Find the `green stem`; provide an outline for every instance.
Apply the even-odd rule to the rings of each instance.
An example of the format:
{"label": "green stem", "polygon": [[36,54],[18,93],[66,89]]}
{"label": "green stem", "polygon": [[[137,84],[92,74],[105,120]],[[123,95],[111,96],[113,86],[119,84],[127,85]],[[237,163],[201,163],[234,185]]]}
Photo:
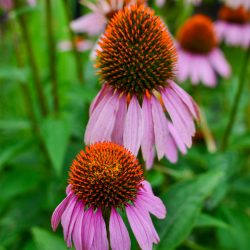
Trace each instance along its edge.
{"label": "green stem", "polygon": [[[25,46],[33,76],[34,81],[36,90],[38,97],[40,108],[43,116],[45,116],[48,114],[48,110],[46,104],[46,100],[44,95],[42,86],[41,81],[39,75],[38,68],[36,63],[34,54],[32,48],[32,44],[28,30],[27,24],[24,16],[20,14],[21,15],[17,15],[18,22],[19,22]],[[20,0],[14,0],[15,8],[21,8],[22,6]]]}
{"label": "green stem", "polygon": [[105,209],[107,210],[101,211],[103,212],[103,216],[105,223],[106,227],[107,235],[109,246],[109,250],[111,250],[110,238],[109,225],[111,210],[109,209]]}
{"label": "green stem", "polygon": [[229,121],[226,128],[222,141],[221,147],[221,151],[225,151],[227,149],[228,143],[234,124],[236,120],[236,116],[240,102],[241,98],[244,88],[246,76],[247,75],[248,65],[250,57],[250,43],[246,54],[244,59],[241,74],[239,80],[238,90],[237,91],[233,105],[230,115]]}
{"label": "green stem", "polygon": [[67,20],[67,25],[68,31],[70,38],[72,46],[72,50],[75,60],[76,64],[76,68],[78,79],[80,83],[84,84],[83,77],[82,63],[80,55],[77,50],[77,46],[74,39],[74,34],[70,27],[70,23],[71,19],[70,9],[67,3],[67,0],[62,0],[64,6],[66,18]]}
{"label": "green stem", "polygon": [[52,7],[51,9],[51,0],[46,0],[46,12],[47,32],[48,43],[49,53],[49,58],[50,74],[52,85],[52,89],[53,105],[55,114],[57,114],[59,110],[59,105],[58,88],[58,84],[56,68],[56,51],[54,39],[53,30]]}

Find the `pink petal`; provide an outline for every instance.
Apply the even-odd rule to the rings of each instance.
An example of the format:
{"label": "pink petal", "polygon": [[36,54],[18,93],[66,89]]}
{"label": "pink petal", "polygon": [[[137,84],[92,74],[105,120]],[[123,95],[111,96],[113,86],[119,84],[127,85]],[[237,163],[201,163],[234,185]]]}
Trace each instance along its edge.
{"label": "pink petal", "polygon": [[158,158],[159,160],[164,156],[165,152],[165,145],[167,141],[169,134],[167,122],[164,112],[161,105],[154,95],[152,95],[151,98],[152,110],[152,114],[154,126],[155,141],[157,152]]}
{"label": "pink petal", "polygon": [[205,84],[204,85],[211,87],[212,87],[216,86],[217,82],[216,76],[214,71],[213,70],[213,69],[209,62],[208,56],[201,56],[199,60],[199,68],[196,70],[199,71],[200,79],[201,82]]}
{"label": "pink petal", "polygon": [[150,185],[147,181],[143,181],[143,187],[144,188],[140,189],[137,199],[137,202],[142,204],[142,206],[155,216],[160,219],[164,219],[166,216],[166,208],[161,199],[154,195]]}
{"label": "pink petal", "polygon": [[75,195],[70,201],[67,207],[62,215],[61,222],[63,229],[64,236],[64,240],[67,242],[67,246],[70,247],[71,247],[71,235],[73,228],[74,227],[70,225],[73,223],[74,225],[76,216],[75,215],[75,211],[77,207],[77,198]]}
{"label": "pink petal", "polygon": [[71,200],[73,197],[73,193],[72,193],[68,195],[56,208],[53,213],[51,220],[51,225],[54,232],[56,230],[61,219],[61,217],[65,210],[68,204]]}
{"label": "pink petal", "polygon": [[190,67],[190,74],[191,82],[195,85],[197,85],[198,84],[200,80],[199,74],[200,70],[199,72],[200,64],[200,56],[196,55],[191,55],[190,53],[190,62],[188,63],[192,64],[192,67]]}
{"label": "pink petal", "polygon": [[229,77],[231,73],[231,69],[230,66],[226,60],[222,52],[217,48],[215,48],[209,55],[209,59],[213,68],[221,75],[225,77]]}
{"label": "pink petal", "polygon": [[163,7],[166,1],[167,0],[156,0],[156,5],[159,7]]}
{"label": "pink petal", "polygon": [[91,249],[91,245],[92,247],[95,231],[95,226],[96,226],[94,222],[95,218],[94,219],[94,215],[95,217],[93,207],[90,207],[84,214],[82,228],[82,239],[83,249]]}
{"label": "pink petal", "polygon": [[[104,97],[103,99],[95,110],[90,118],[89,123],[87,126],[86,133],[86,144],[91,144],[100,141],[110,141],[115,121],[118,106],[119,100],[117,93],[116,93],[105,103],[102,102],[106,99]],[[103,109],[102,107],[101,113],[98,107],[103,104]],[[93,125],[93,119],[95,119],[95,123]],[[96,113],[98,112],[100,112],[97,116]]]}
{"label": "pink petal", "polygon": [[126,97],[123,95],[119,100],[119,107],[117,113],[115,122],[111,138],[112,138],[112,142],[122,145],[123,143],[123,136],[125,121],[126,114],[127,110]]}
{"label": "pink petal", "polygon": [[190,56],[189,53],[188,53],[180,48],[178,50],[178,66],[177,75],[178,79],[180,82],[184,82],[189,76],[191,72]]}
{"label": "pink petal", "polygon": [[182,154],[186,154],[187,153],[187,149],[185,145],[185,144],[181,138],[179,134],[176,130],[176,129],[170,121],[168,124],[168,127],[171,135],[174,140],[176,145],[177,145],[179,149],[182,153]]}
{"label": "pink petal", "polygon": [[144,206],[142,206],[142,204],[137,202],[136,200],[135,205],[135,209],[136,207],[135,212],[139,217],[142,216],[144,220],[148,225],[150,229],[152,238],[154,243],[158,243],[160,240],[158,234],[155,229],[151,219],[150,215]]}
{"label": "pink petal", "polygon": [[77,221],[76,219],[75,225],[73,231],[73,239],[76,250],[81,250],[83,249],[82,238],[82,234],[83,234],[82,230],[83,224],[83,219],[84,213],[83,206],[82,208],[79,212],[77,216]]}
{"label": "pink petal", "polygon": [[107,237],[106,227],[105,222],[102,215],[102,212],[99,208],[96,213],[94,215],[94,219],[93,223],[95,227],[95,233],[92,248],[91,246],[91,250],[107,250],[109,249],[109,245]]}
{"label": "pink petal", "polygon": [[152,246],[153,244],[154,238],[151,232],[151,229],[149,225],[142,215],[140,215],[135,211],[138,210],[134,207],[130,205],[129,204],[126,208],[126,212],[130,225],[135,236],[140,246],[143,250],[152,250]]}
{"label": "pink petal", "polygon": [[137,155],[141,144],[142,137],[143,131],[142,114],[140,106],[136,96],[133,96],[130,102],[125,120],[124,134],[123,135],[124,147],[128,149],[135,155]]}
{"label": "pink petal", "polygon": [[103,15],[96,13],[89,13],[91,14],[87,14],[71,22],[70,26],[73,31],[76,32],[82,32],[87,33],[90,35],[97,35],[101,33],[105,27],[106,21],[105,17]]}
{"label": "pink petal", "polygon": [[179,96],[170,88],[166,88],[164,92],[164,93],[166,96],[170,101],[175,108],[177,112],[181,118],[190,135],[193,136],[195,133],[195,127],[192,115],[185,104]]}
{"label": "pink petal", "polygon": [[97,107],[100,102],[104,97],[107,93],[108,92],[109,92],[109,96],[112,96],[112,92],[110,88],[109,88],[107,84],[104,84],[103,86],[97,95],[94,99],[90,106],[89,115],[91,115],[96,107]]}
{"label": "pink petal", "polygon": [[144,126],[144,130],[143,135],[141,146],[143,157],[144,161],[145,159],[147,169],[151,168],[153,163],[152,158],[154,158],[154,130],[153,123],[152,110],[152,106],[150,100],[145,96],[144,95],[142,106],[142,117]]}
{"label": "pink petal", "polygon": [[112,208],[111,212],[109,225],[110,237],[111,246],[112,250],[129,250],[131,245],[130,238],[126,227],[122,219],[117,211],[113,208]]}
{"label": "pink petal", "polygon": [[189,147],[191,147],[192,143],[192,139],[190,134],[189,131],[186,130],[184,122],[183,123],[182,119],[176,110],[173,104],[170,100],[166,94],[168,89],[167,89],[163,92],[162,93],[162,98],[166,109],[170,116],[174,126],[177,130],[180,135],[180,136],[185,144]]}
{"label": "pink petal", "polygon": [[180,98],[186,105],[191,113],[192,113],[193,117],[198,120],[200,115],[199,114],[199,109],[197,105],[193,100],[191,96],[188,94],[180,87],[172,81],[168,81],[168,82],[170,86]]}
{"label": "pink petal", "polygon": [[167,140],[165,150],[165,155],[168,160],[172,163],[176,163],[178,159],[178,152],[177,147],[174,140],[171,135],[169,135]]}

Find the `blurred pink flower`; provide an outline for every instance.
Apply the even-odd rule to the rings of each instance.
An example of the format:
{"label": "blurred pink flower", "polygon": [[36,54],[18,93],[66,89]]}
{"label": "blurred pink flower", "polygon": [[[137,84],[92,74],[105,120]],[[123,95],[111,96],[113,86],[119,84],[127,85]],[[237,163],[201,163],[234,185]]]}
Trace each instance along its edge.
{"label": "blurred pink flower", "polygon": [[234,8],[238,8],[242,6],[243,7],[247,9],[249,9],[250,7],[250,1],[248,0],[224,0],[224,3],[228,6]]}
{"label": "blurred pink flower", "polygon": [[[7,10],[11,10],[13,7],[13,0],[0,0],[0,8],[1,8],[7,11]],[[36,0],[27,0],[26,2],[31,6],[35,6],[36,4]]]}
{"label": "blurred pink flower", "polygon": [[[94,45],[95,44],[91,41],[81,39],[76,41],[76,47],[79,52],[81,52],[93,49]],[[60,41],[57,46],[59,50],[63,52],[70,51],[72,50],[72,45],[71,41],[65,40],[64,41]]]}
{"label": "blurred pink flower", "polygon": [[222,7],[219,13],[219,17],[218,21],[215,22],[215,27],[217,35],[220,41],[225,41],[225,43],[231,46],[240,46],[244,48],[248,48],[250,45],[250,11],[247,10],[242,7],[241,7],[234,9],[225,6],[223,7]]}
{"label": "blurred pink flower", "polygon": [[[52,230],[56,230],[60,221],[63,228],[64,238],[68,247],[72,247],[72,240],[76,249],[77,250],[87,249],[108,250],[110,245],[111,249],[128,250],[131,246],[129,234],[127,229],[118,211],[126,211],[128,221],[141,249],[146,250],[152,249],[154,243],[158,243],[160,239],[151,220],[150,213],[161,219],[165,218],[166,214],[166,208],[160,199],[154,195],[151,187],[149,183],[143,179],[143,171],[136,158],[127,150],[123,147],[109,142],[103,142],[94,144],[87,148],[86,152],[82,151],[80,152],[70,168],[70,173],[69,184],[66,190],[67,197],[58,205],[53,214],[51,220]],[[107,234],[107,222],[109,226],[109,240]]]}
{"label": "blurred pink flower", "polygon": [[[202,0],[187,0],[183,1],[187,4],[190,4],[197,5],[201,4]],[[164,6],[167,1],[168,0],[156,0],[156,4],[159,8],[160,7]],[[176,0],[178,1],[180,0]]]}
{"label": "blurred pink flower", "polygon": [[[90,116],[85,135],[85,144],[91,144],[98,141],[113,141],[124,146],[137,156],[140,147],[147,167],[151,169],[155,156],[154,147],[155,145],[159,161],[165,156],[173,163],[178,160],[178,148],[184,155],[187,151],[187,147],[191,147],[192,137],[195,133],[195,125],[193,119],[198,119],[199,115],[198,107],[190,96],[170,79],[173,78],[176,59],[176,51],[171,37],[161,19],[155,16],[152,10],[143,6],[132,6],[121,11],[111,20],[99,43],[100,48],[97,52],[97,62],[96,66],[100,69],[99,73],[104,84],[101,90],[90,107]],[[136,29],[140,27],[147,27],[147,29]]]}
{"label": "blurred pink flower", "polygon": [[115,13],[126,6],[140,2],[143,2],[143,0],[115,0],[117,1],[109,0],[96,0],[96,1],[95,5],[92,1],[90,1],[86,0],[81,2],[93,12],[86,14],[79,18],[71,22],[70,26],[73,31],[76,32],[82,33],[86,33],[90,35],[100,35],[104,30],[109,20],[113,17]]}
{"label": "blurred pink flower", "polygon": [[229,77],[231,73],[231,69],[222,52],[217,46],[217,40],[212,21],[207,17],[203,15],[195,15],[187,20],[185,24],[181,27],[177,35],[178,64],[177,73],[178,80],[182,82],[190,78],[191,82],[196,85],[200,82],[207,86],[212,87],[216,86],[217,82],[216,73],[224,77]]}

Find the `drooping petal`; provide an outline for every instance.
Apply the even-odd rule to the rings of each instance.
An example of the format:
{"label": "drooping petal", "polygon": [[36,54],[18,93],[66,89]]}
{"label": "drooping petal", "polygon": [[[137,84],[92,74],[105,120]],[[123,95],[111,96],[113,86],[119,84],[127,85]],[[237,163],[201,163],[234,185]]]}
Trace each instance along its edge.
{"label": "drooping petal", "polygon": [[171,122],[168,122],[168,126],[170,134],[174,140],[176,145],[177,145],[182,154],[186,154],[187,153],[187,149],[184,142],[183,141],[180,136],[176,129]]}
{"label": "drooping petal", "polygon": [[70,201],[66,209],[62,215],[61,222],[63,229],[64,239],[66,242],[68,247],[71,247],[71,235],[73,228],[72,223],[74,226],[76,216],[76,212],[78,213],[77,209],[75,208],[79,207],[77,205],[77,198],[75,195]]}
{"label": "drooping petal", "polygon": [[198,120],[199,118],[199,109],[197,105],[193,100],[191,96],[187,93],[180,87],[172,81],[168,81],[168,82],[170,86],[181,99],[186,105],[192,114],[194,118]]}
{"label": "drooping petal", "polygon": [[190,134],[187,130],[183,121],[173,104],[166,94],[166,90],[165,92],[162,92],[162,99],[165,107],[170,116],[174,126],[177,130],[180,135],[180,136],[185,143],[188,147],[191,147],[192,143],[192,139]]}
{"label": "drooping petal", "polygon": [[[83,248],[82,238],[83,218],[84,214],[84,210],[82,209],[80,209],[77,216],[77,219],[74,226],[73,233],[73,239],[76,250],[82,250]],[[83,208],[83,204],[82,207]]]}
{"label": "drooping petal", "polygon": [[210,65],[209,60],[207,56],[200,56],[199,63],[199,68],[196,70],[199,72],[200,80],[202,83],[209,87],[213,87],[216,86],[217,81],[215,72],[214,71],[212,67],[212,65]]}
{"label": "drooping petal", "polygon": [[221,75],[225,77],[229,77],[231,73],[231,69],[229,64],[226,60],[222,52],[217,48],[216,48],[212,50],[212,51],[209,55],[209,59],[213,68]]}
{"label": "drooping petal", "polygon": [[130,205],[129,204],[126,208],[126,212],[130,225],[135,236],[142,250],[152,250],[152,246],[153,244],[154,238],[151,232],[151,229],[148,224],[143,217],[143,216],[138,215],[138,213],[136,213],[136,208]]}
{"label": "drooping petal", "polygon": [[150,185],[147,181],[143,181],[142,184],[143,184],[143,188],[140,189],[137,199],[137,202],[142,204],[147,210],[158,218],[160,219],[164,219],[166,216],[166,208],[161,199],[154,195]]}
{"label": "drooping petal", "polygon": [[107,93],[107,92],[111,92],[109,94],[110,97],[112,95],[112,91],[110,89],[107,84],[104,84],[103,86],[97,95],[94,99],[90,106],[89,113],[89,115],[91,115],[96,107],[97,107],[100,102]]}
{"label": "drooping petal", "polygon": [[91,249],[91,245],[92,247],[95,231],[95,226],[96,226],[94,222],[94,212],[93,207],[90,207],[84,214],[82,228],[82,241],[83,249]]}
{"label": "drooping petal", "polygon": [[130,248],[131,244],[129,235],[126,227],[122,219],[119,214],[115,209],[116,208],[112,208],[111,211],[110,220],[109,224],[110,238],[111,246],[112,250],[130,250]]}
{"label": "drooping petal", "polygon": [[178,152],[177,147],[174,140],[170,134],[167,139],[166,145],[165,148],[165,155],[168,160],[172,163],[176,163],[178,159]]}
{"label": "drooping petal", "polygon": [[162,107],[158,100],[157,100],[155,96],[152,96],[151,99],[152,109],[152,113],[154,128],[155,139],[155,143],[157,151],[158,158],[159,160],[164,156],[165,152],[165,145],[167,141],[167,139],[169,135],[168,127],[166,118]]}
{"label": "drooping petal", "polygon": [[177,76],[180,82],[183,82],[188,79],[189,76],[191,71],[190,56],[190,54],[184,51],[180,48],[178,48],[178,64],[177,66],[178,68],[177,72]]}
{"label": "drooping petal", "polygon": [[58,205],[54,211],[52,216],[51,219],[51,225],[54,232],[57,229],[58,225],[61,220],[62,215],[64,212],[68,204],[71,200],[73,198],[73,194],[72,193],[68,195],[67,196],[59,205]]}
{"label": "drooping petal", "polygon": [[199,71],[200,65],[200,56],[198,55],[191,55],[190,53],[190,63],[189,61],[190,65],[192,62],[192,67],[190,67],[190,76],[191,82],[195,85],[197,85],[199,83],[200,79],[200,73],[199,75],[200,69]]}
{"label": "drooping petal", "polygon": [[103,30],[105,26],[106,20],[104,16],[98,13],[89,13],[71,22],[70,26],[73,31],[76,32],[82,32],[87,33],[90,35],[96,35],[100,34]]}
{"label": "drooping petal", "polygon": [[144,127],[143,135],[142,139],[141,146],[143,157],[144,161],[145,159],[147,169],[151,168],[152,166],[152,159],[154,156],[154,130],[153,123],[152,110],[152,106],[150,101],[147,96],[144,96],[142,106],[142,116]]}
{"label": "drooping petal", "polygon": [[170,88],[166,88],[165,91],[163,91],[166,96],[171,102],[175,108],[180,117],[185,125],[185,126],[189,132],[189,133],[192,137],[195,133],[195,127],[192,115],[185,104],[179,96]]}
{"label": "drooping petal", "polygon": [[150,229],[152,238],[153,239],[153,243],[157,243],[156,244],[160,241],[160,239],[157,232],[156,231],[151,219],[150,215],[148,211],[142,204],[137,202],[137,199],[134,204],[136,209],[134,210],[136,214],[137,212],[138,217],[140,217],[142,216],[144,220],[148,225]]}
{"label": "drooping petal", "polygon": [[107,237],[106,227],[105,222],[102,215],[102,212],[99,208],[94,215],[94,220],[93,222],[95,227],[95,231],[93,243],[91,247],[91,250],[107,250],[109,249],[109,245]]}
{"label": "drooping petal", "polygon": [[123,96],[119,99],[119,107],[117,113],[115,122],[111,138],[112,138],[112,141],[118,144],[122,145],[123,143],[123,136],[125,121],[126,114],[127,110],[126,98],[127,97]]}
{"label": "drooping petal", "polygon": [[[117,94],[114,94],[113,96],[109,98],[107,102],[105,102],[105,97],[96,108],[93,113],[86,128],[85,141],[86,144],[90,144],[94,143],[98,141],[110,141],[115,121],[117,110],[119,99]],[[103,105],[102,110],[98,109],[100,108],[98,107],[102,105]]]}
{"label": "drooping petal", "polygon": [[125,120],[124,134],[123,135],[124,147],[128,149],[135,155],[137,155],[141,144],[142,137],[143,131],[142,114],[140,105],[136,97],[134,96],[133,96],[130,102]]}

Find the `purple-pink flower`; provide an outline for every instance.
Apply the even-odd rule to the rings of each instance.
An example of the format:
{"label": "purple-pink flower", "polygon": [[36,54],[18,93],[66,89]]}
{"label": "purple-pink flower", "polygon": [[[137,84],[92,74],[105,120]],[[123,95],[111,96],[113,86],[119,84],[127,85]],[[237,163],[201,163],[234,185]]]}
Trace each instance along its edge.
{"label": "purple-pink flower", "polygon": [[112,141],[124,146],[137,156],[140,147],[148,169],[152,167],[155,155],[155,147],[159,161],[165,156],[173,163],[178,160],[178,148],[184,155],[192,143],[192,137],[195,133],[194,119],[198,119],[199,115],[198,107],[190,96],[172,81],[176,59],[176,51],[171,37],[161,19],[155,16],[151,9],[142,5],[135,5],[121,11],[112,19],[99,43],[100,48],[97,52],[97,61],[96,65],[103,83],[103,87],[93,102],[90,108],[90,116],[85,135],[85,144],[91,144],[98,141]]}
{"label": "purple-pink flower", "polygon": [[241,6],[235,9],[236,8],[232,8],[225,6],[224,6],[220,9],[218,17],[219,19],[215,22],[215,26],[217,34],[218,37],[220,41],[225,41],[225,43],[231,46],[239,46],[244,48],[248,48],[250,45],[250,11]]}
{"label": "purple-pink flower", "polygon": [[231,7],[232,8],[238,8],[242,6],[243,7],[247,9],[250,9],[250,1],[248,0],[224,0],[224,2],[226,5]]}
{"label": "purple-pink flower", "polygon": [[71,22],[71,27],[73,31],[82,33],[86,33],[89,35],[100,35],[104,30],[108,22],[114,15],[116,13],[121,9],[132,4],[141,3],[145,1],[143,0],[115,0],[117,1],[109,0],[96,0],[96,4],[91,1],[85,0],[87,1],[82,1],[85,6],[89,8],[92,12],[88,13],[77,19]]}
{"label": "purple-pink flower", "polygon": [[200,15],[195,15],[188,19],[180,29],[177,34],[178,65],[177,74],[178,80],[182,82],[190,78],[192,84],[196,85],[200,82],[209,87],[215,87],[217,83],[217,75],[224,77],[229,77],[231,73],[231,69],[221,50],[218,48],[218,44],[212,21],[207,16],[198,14]]}
{"label": "purple-pink flower", "polygon": [[126,212],[129,224],[142,250],[149,250],[153,248],[153,243],[157,244],[160,240],[158,235],[151,220],[150,213],[161,219],[165,218],[166,214],[166,208],[160,199],[154,195],[151,187],[149,183],[143,179],[143,172],[141,166],[135,156],[123,147],[110,142],[100,142],[87,147],[85,152],[81,151],[77,156],[70,169],[69,178],[69,184],[66,190],[66,197],[56,208],[52,216],[51,223],[53,230],[56,230],[61,220],[64,237],[68,247],[75,246],[76,250],[90,249],[103,250],[107,250],[110,248],[114,250],[129,250],[131,245],[129,234],[127,228],[122,219],[120,213]]}

